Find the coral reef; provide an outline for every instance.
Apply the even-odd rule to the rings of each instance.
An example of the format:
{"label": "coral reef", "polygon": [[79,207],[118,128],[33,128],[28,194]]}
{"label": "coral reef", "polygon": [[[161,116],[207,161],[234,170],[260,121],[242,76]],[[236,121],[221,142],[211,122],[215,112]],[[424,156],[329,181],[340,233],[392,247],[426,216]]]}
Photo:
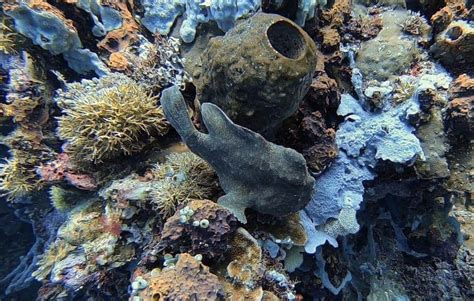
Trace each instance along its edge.
{"label": "coral reef", "polygon": [[205,134],[198,131],[191,122],[187,114],[186,105],[182,96],[177,87],[171,87],[163,91],[161,101],[167,118],[191,150],[209,162],[219,176],[220,183],[226,195],[219,198],[219,203],[230,210],[241,222],[246,222],[245,209],[252,208],[260,212],[277,216],[286,215],[299,210],[308,202],[312,193],[312,186],[314,179],[309,175],[303,157],[295,151],[268,142],[261,136],[247,129],[234,124],[217,106],[207,103],[202,104],[203,121],[210,134]]}
{"label": "coral reef", "polygon": [[146,274],[138,274],[136,271],[132,284],[132,288],[134,288],[134,295],[138,296],[144,300],[192,300],[224,300],[224,291],[217,277],[210,272],[208,267],[204,265],[196,258],[186,253],[178,254],[176,263],[161,270],[155,269]]}
{"label": "coral reef", "polygon": [[[113,76],[105,81],[115,81],[113,86],[101,88],[103,85],[99,84],[94,88],[84,91],[74,90],[74,87],[69,87],[72,91],[65,92],[73,94],[72,99],[68,100],[68,106],[63,109],[64,115],[58,118],[58,134],[61,139],[66,140],[66,151],[78,160],[89,161],[96,163],[122,155],[129,155],[141,150],[144,145],[144,138],[154,135],[165,135],[168,129],[168,125],[163,115],[161,108],[157,107],[157,99],[136,82],[125,77]],[[61,97],[57,101],[62,101]]]}
{"label": "coral reef", "polygon": [[165,222],[161,235],[160,248],[168,252],[190,253],[192,255],[202,254],[203,259],[209,260],[220,257],[225,253],[228,247],[229,240],[236,229],[237,222],[231,212],[219,205],[207,200],[195,200],[190,202],[179,210]]}
{"label": "coral reef", "polygon": [[185,12],[185,17],[180,29],[180,35],[184,42],[190,43],[194,40],[196,33],[196,28],[199,23],[205,23],[211,21],[215,21],[221,30],[227,31],[233,27],[236,20],[249,14],[257,10],[260,4],[260,0],[250,0],[228,1],[219,0],[215,1],[197,1],[167,0],[163,1],[151,0],[145,0],[142,4],[145,11],[143,19],[144,26],[152,32],[164,35],[168,34],[176,18]]}
{"label": "coral reef", "polygon": [[259,132],[270,131],[295,112],[301,100],[309,88],[316,63],[316,51],[314,43],[305,32],[290,20],[277,15],[271,14],[258,13],[251,18],[239,24],[224,36],[211,39],[207,48],[201,55],[202,68],[194,72],[193,77],[197,87],[197,97],[202,102],[211,102],[220,107],[234,122]]}
{"label": "coral reef", "polygon": [[0,163],[1,216],[0,243],[0,300],[294,300],[472,300],[473,258],[473,116],[474,87],[470,43],[474,10],[472,1],[456,0],[217,0],[61,1],[25,0],[1,2],[0,49],[0,152],[5,159]]}
{"label": "coral reef", "polygon": [[23,35],[31,39],[33,43],[39,46],[55,55],[62,54],[64,58],[68,63],[69,67],[79,73],[84,74],[90,72],[94,72],[98,75],[105,75],[108,71],[96,54],[87,49],[83,49],[81,41],[72,21],[65,18],[64,14],[60,10],[44,1],[22,1],[12,4],[5,4],[3,8],[6,14],[14,19],[15,29]]}

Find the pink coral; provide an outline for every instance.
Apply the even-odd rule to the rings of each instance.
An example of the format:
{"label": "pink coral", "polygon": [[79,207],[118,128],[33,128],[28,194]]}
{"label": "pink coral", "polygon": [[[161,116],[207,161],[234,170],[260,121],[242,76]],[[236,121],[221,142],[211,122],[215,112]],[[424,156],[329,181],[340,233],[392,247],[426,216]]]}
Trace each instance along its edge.
{"label": "pink coral", "polygon": [[70,184],[82,190],[94,190],[98,187],[93,177],[87,174],[79,174],[74,171],[68,155],[64,153],[58,154],[56,160],[44,164],[37,168],[37,172],[41,179],[47,182],[55,182],[66,181]]}

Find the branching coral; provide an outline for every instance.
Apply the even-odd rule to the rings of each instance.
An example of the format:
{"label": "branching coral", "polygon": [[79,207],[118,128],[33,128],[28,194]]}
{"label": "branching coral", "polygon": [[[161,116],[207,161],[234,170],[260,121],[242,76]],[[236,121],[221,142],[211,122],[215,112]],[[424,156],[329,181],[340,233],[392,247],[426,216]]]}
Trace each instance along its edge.
{"label": "branching coral", "polygon": [[75,247],[63,241],[56,241],[51,244],[45,252],[40,259],[37,264],[38,268],[32,274],[33,277],[40,281],[46,279],[49,275],[55,264],[56,263],[64,259],[69,253],[75,249]]}
{"label": "branching coral", "polygon": [[128,66],[129,76],[144,86],[149,90],[157,92],[170,85],[175,85],[182,86],[185,80],[189,81],[189,77],[184,70],[184,59],[180,57],[179,52],[180,43],[178,39],[171,37],[157,36],[154,44],[146,42],[142,43],[137,50],[137,54],[127,52],[124,55],[125,60],[128,61]]}
{"label": "branching coral", "polygon": [[7,196],[9,200],[32,192],[38,189],[41,184],[40,180],[35,175],[34,169],[30,168],[20,159],[22,157],[16,151],[10,159],[6,159],[5,162],[0,164],[0,190],[4,191]]}
{"label": "branching coral", "polygon": [[168,130],[168,125],[164,118],[161,108],[157,106],[157,99],[137,83],[131,80],[124,80],[116,85],[97,91],[92,89],[76,99],[76,103],[63,110],[64,115],[58,118],[59,122],[58,135],[67,142],[66,151],[71,154],[77,159],[96,163],[122,155],[130,155],[141,150],[146,142],[145,138],[155,134],[164,135]]}
{"label": "branching coral", "polygon": [[12,32],[12,30],[5,24],[5,20],[2,20],[2,23],[0,23],[0,52],[2,52],[6,54],[14,54],[18,51],[15,50],[15,46],[16,34]]}
{"label": "branching coral", "polygon": [[152,172],[155,178],[159,181],[151,194],[152,202],[161,213],[166,217],[170,216],[175,212],[178,205],[187,203],[190,199],[206,199],[212,196],[212,189],[215,184],[215,173],[208,163],[196,155],[190,152],[183,153],[174,153],[168,156],[166,163],[156,165]]}

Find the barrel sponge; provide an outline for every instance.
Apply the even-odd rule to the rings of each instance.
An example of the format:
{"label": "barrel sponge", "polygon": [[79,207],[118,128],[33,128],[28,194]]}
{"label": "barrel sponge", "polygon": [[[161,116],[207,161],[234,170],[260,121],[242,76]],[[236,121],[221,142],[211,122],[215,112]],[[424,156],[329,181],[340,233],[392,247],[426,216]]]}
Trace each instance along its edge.
{"label": "barrel sponge", "polygon": [[[65,150],[81,161],[90,161],[96,163],[122,155],[130,155],[139,151],[144,147],[147,137],[154,135],[163,135],[167,133],[169,127],[165,119],[161,108],[157,106],[157,99],[146,91],[143,87],[134,81],[123,76],[116,78],[115,84],[98,89],[91,87],[87,88],[81,87],[82,91],[70,92],[75,95],[75,103],[71,102],[63,110],[64,115],[58,118],[59,125],[58,130],[59,137],[67,142]],[[108,77],[115,77],[114,74]]]}

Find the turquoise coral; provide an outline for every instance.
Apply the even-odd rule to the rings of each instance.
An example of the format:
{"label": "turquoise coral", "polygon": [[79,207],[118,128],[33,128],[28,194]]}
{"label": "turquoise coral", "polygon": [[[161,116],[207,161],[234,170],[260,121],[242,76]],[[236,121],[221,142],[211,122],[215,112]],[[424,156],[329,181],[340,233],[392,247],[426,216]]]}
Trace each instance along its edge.
{"label": "turquoise coral", "polygon": [[245,15],[255,11],[260,7],[260,0],[235,0],[231,1],[225,0],[217,0],[213,1],[201,0],[143,0],[142,4],[145,10],[143,21],[144,26],[152,32],[164,35],[168,34],[176,18],[180,15],[184,13],[184,20],[180,30],[181,37],[185,43],[189,43],[194,40],[196,33],[196,28],[199,23],[205,23],[212,20],[216,22],[221,30],[226,31],[233,27],[236,20]]}
{"label": "turquoise coral", "polygon": [[33,43],[39,46],[55,55],[62,54],[67,62],[70,68],[81,74],[86,74],[89,72],[94,72],[100,76],[108,73],[108,70],[95,53],[83,48],[83,46],[76,29],[72,25],[71,21],[64,18],[61,12],[51,6],[47,5],[36,7],[29,1],[21,1],[17,4],[7,6],[4,13],[13,18],[15,29],[23,35],[31,39]]}

